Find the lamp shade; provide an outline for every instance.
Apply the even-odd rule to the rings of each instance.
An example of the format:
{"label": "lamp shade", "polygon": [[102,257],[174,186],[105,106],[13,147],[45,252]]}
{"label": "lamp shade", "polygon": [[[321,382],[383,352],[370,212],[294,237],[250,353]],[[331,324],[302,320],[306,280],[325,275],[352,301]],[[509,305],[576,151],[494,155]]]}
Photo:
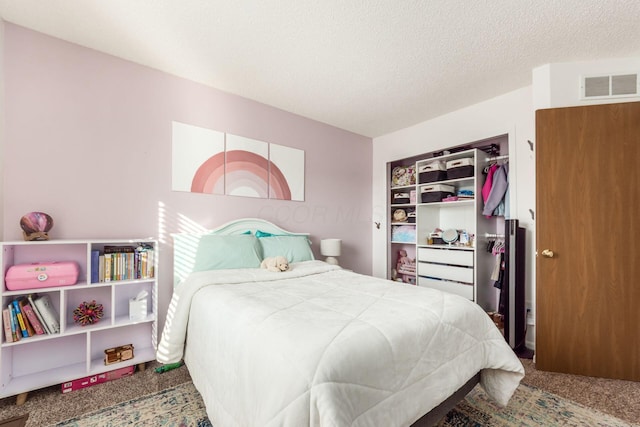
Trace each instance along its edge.
{"label": "lamp shade", "polygon": [[320,251],[323,256],[327,256],[336,257],[341,255],[341,239],[325,239],[321,240]]}

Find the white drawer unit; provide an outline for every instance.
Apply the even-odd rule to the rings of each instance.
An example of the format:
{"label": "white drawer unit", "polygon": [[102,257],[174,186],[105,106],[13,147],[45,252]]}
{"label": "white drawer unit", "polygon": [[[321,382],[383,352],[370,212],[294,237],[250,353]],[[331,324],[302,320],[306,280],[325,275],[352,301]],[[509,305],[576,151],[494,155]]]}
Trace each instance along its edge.
{"label": "white drawer unit", "polygon": [[469,250],[441,249],[419,247],[418,250],[418,261],[437,263],[444,264],[449,264],[472,267],[474,255],[473,251]]}
{"label": "white drawer unit", "polygon": [[474,301],[474,251],[454,248],[436,248],[420,247],[417,252],[418,264],[418,285],[432,288],[459,295]]}
{"label": "white drawer unit", "polygon": [[465,267],[419,262],[418,265],[418,275],[444,279],[448,280],[468,283],[473,284],[473,278],[474,272],[472,267]]}
{"label": "white drawer unit", "polygon": [[434,279],[426,277],[418,277],[418,286],[423,286],[459,295],[473,301],[475,296],[473,295],[474,289],[472,284],[467,284],[442,280]]}

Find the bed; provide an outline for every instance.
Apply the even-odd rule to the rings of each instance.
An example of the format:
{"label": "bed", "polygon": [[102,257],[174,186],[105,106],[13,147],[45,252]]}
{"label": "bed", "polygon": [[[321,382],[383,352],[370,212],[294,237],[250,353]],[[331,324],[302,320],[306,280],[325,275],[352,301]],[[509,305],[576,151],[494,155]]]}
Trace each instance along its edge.
{"label": "bed", "polygon": [[[174,234],[174,290],[157,354],[158,361],[165,363],[185,362],[195,385],[204,400],[209,418],[216,427],[239,426],[401,426],[432,425],[469,392],[478,382],[499,405],[506,405],[524,375],[522,365],[491,320],[478,305],[456,295],[358,274],[314,259],[306,234],[289,232],[261,219],[240,219],[203,234]],[[277,254],[288,256],[291,270],[278,273],[259,268],[260,259]]]}

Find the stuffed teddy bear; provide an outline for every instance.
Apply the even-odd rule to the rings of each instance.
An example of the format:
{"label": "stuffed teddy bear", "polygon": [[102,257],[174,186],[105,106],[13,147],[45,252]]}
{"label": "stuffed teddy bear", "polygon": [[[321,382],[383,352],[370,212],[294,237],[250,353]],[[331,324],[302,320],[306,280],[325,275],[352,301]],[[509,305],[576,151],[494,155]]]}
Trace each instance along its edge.
{"label": "stuffed teddy bear", "polygon": [[399,270],[403,270],[404,266],[411,263],[411,261],[406,251],[407,250],[401,249],[398,252],[398,256],[396,268]]}
{"label": "stuffed teddy bear", "polygon": [[264,259],[261,263],[260,267],[274,272],[283,272],[289,270],[289,265],[288,261],[285,257],[281,256],[277,256],[273,257],[268,257]]}
{"label": "stuffed teddy bear", "polygon": [[396,266],[399,277],[401,277],[402,281],[406,283],[409,283],[413,275],[406,273],[415,273],[415,260],[408,257],[406,250],[402,249],[398,251],[398,257]]}

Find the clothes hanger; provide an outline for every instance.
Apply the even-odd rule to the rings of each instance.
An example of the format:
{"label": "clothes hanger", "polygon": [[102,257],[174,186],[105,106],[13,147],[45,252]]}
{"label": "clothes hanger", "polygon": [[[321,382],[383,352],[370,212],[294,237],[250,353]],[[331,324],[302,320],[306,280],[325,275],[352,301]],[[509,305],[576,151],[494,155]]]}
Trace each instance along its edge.
{"label": "clothes hanger", "polygon": [[497,241],[493,247],[492,251],[491,251],[494,256],[505,252],[505,245],[503,241]]}

